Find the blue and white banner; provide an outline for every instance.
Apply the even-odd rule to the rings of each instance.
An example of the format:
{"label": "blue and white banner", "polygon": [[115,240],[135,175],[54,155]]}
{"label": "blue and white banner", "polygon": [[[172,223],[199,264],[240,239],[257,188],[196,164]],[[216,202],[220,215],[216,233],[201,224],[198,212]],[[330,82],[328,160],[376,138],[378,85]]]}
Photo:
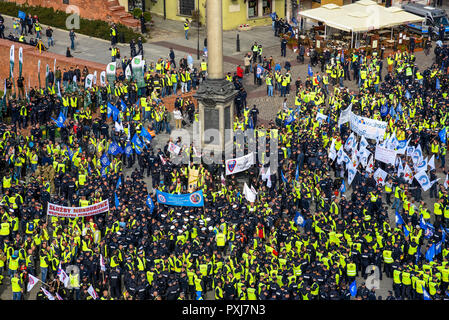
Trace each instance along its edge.
{"label": "blue and white banner", "polygon": [[350,117],[350,121],[351,129],[360,136],[364,136],[369,139],[377,139],[378,136],[384,136],[387,126],[387,122],[372,119],[364,117],[359,116],[353,113],[351,113]]}
{"label": "blue and white banner", "polygon": [[228,175],[244,171],[250,168],[254,163],[254,153],[253,153],[248,154],[248,155],[233,159],[230,159],[226,160],[226,175]]}
{"label": "blue and white banner", "polygon": [[201,207],[204,205],[204,201],[203,194],[202,190],[193,193],[185,194],[173,194],[162,192],[158,190],[156,192],[157,202],[161,204],[177,206]]}

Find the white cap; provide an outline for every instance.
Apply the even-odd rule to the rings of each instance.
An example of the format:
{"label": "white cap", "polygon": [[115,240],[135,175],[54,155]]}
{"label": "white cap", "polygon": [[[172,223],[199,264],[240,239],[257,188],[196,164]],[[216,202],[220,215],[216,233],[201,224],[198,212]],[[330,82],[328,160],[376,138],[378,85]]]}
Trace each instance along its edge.
{"label": "white cap", "polygon": [[164,218],[168,215],[165,214],[161,214],[161,217]]}
{"label": "white cap", "polygon": [[201,231],[205,231],[206,229],[207,228],[203,227],[202,226]]}
{"label": "white cap", "polygon": [[209,218],[208,216],[205,220],[208,222],[211,220],[210,216]]}
{"label": "white cap", "polygon": [[211,227],[210,225],[208,228],[209,231],[212,231],[213,229],[212,225]]}
{"label": "white cap", "polygon": [[183,218],[183,219],[186,223],[189,219],[187,218]]}
{"label": "white cap", "polygon": [[170,228],[170,230],[174,230],[175,228],[176,227],[172,225]]}
{"label": "white cap", "polygon": [[181,213],[179,212],[176,213],[177,216],[181,216]]}

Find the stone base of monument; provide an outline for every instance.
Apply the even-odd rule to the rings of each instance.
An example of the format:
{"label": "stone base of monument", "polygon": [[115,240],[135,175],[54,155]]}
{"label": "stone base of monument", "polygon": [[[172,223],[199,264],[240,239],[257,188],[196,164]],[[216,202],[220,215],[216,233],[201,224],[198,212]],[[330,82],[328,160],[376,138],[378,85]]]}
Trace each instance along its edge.
{"label": "stone base of monument", "polygon": [[233,147],[233,136],[232,132],[234,117],[234,101],[237,91],[232,83],[224,79],[215,80],[213,79],[206,79],[199,87],[194,96],[198,100],[199,114],[199,123],[198,132],[202,150],[221,152]]}

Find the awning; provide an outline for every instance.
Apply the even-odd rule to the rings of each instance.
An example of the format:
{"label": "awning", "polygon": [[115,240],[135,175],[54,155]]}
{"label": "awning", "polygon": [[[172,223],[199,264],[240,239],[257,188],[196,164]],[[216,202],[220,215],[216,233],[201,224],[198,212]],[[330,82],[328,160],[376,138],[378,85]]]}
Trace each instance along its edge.
{"label": "awning", "polygon": [[303,11],[299,13],[300,16],[322,22],[328,26],[337,29],[349,32],[363,32],[396,26],[411,23],[421,22],[425,20],[424,18],[407,12],[400,8],[396,7],[385,8],[370,0],[362,0],[355,3],[343,6],[339,6],[334,4],[330,4],[324,5],[318,8]]}

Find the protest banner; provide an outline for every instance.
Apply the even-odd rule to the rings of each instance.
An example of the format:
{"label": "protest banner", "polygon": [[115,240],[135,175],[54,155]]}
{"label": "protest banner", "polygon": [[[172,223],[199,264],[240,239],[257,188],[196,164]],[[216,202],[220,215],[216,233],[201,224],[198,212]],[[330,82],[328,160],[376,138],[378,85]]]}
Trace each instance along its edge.
{"label": "protest banner", "polygon": [[193,193],[185,194],[172,194],[164,192],[157,190],[156,192],[157,202],[161,204],[177,206],[201,207],[204,205],[204,201],[203,194],[202,190]]}
{"label": "protest banner", "polygon": [[254,163],[254,153],[250,153],[250,154],[238,158],[226,160],[226,175],[228,175],[244,171],[250,168]]}
{"label": "protest banner", "polygon": [[372,119],[364,117],[359,116],[351,112],[350,121],[351,130],[358,134],[359,136],[363,136],[366,138],[375,140],[379,136],[384,136],[387,126],[387,122]]}
{"label": "protest banner", "polygon": [[375,156],[375,160],[383,162],[383,163],[395,165],[395,162],[397,151],[382,147],[379,145],[376,146]]}
{"label": "protest banner", "polygon": [[83,207],[65,207],[50,203],[48,205],[47,211],[47,215],[69,218],[74,218],[81,217],[90,216],[102,213],[109,211],[109,203],[108,199],[103,201],[89,206]]}

